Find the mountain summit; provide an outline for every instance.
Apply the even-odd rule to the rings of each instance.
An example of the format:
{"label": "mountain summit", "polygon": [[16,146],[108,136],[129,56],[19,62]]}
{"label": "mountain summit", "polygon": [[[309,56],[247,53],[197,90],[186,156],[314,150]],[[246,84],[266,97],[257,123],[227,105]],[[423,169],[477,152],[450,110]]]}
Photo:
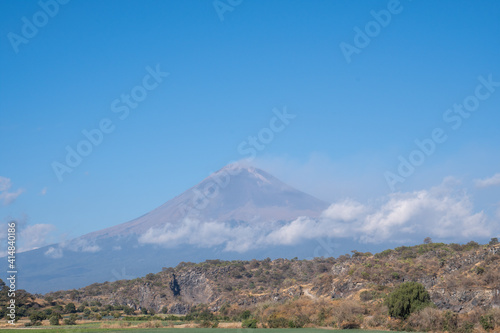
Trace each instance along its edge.
{"label": "mountain summit", "polygon": [[186,218],[192,218],[202,221],[265,223],[279,221],[291,221],[301,216],[316,217],[328,207],[327,203],[287,185],[265,171],[255,168],[234,163],[223,168],[214,173],[195,186],[148,213],[129,222],[88,234],[84,238],[96,238],[122,236],[133,234],[140,235],[152,228],[161,228],[168,224],[175,226],[180,223]]}
{"label": "mountain summit", "polygon": [[24,271],[20,281],[21,287],[32,292],[45,292],[55,290],[82,287],[91,283],[133,278],[161,270],[165,266],[173,266],[182,261],[202,261],[210,258],[237,259],[283,255],[291,252],[268,249],[276,246],[270,241],[263,241],[256,245],[257,241],[274,229],[302,217],[316,218],[328,207],[327,203],[320,200],[287,185],[263,170],[239,164],[231,164],[217,171],[195,186],[148,213],[128,222],[90,233],[64,243],[48,246],[20,254],[20,270]]}

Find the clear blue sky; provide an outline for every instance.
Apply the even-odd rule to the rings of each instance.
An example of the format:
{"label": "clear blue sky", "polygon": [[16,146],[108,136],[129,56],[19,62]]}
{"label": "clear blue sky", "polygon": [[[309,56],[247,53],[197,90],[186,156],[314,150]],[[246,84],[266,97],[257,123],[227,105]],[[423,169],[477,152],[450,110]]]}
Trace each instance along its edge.
{"label": "clear blue sky", "polygon": [[[394,190],[404,192],[428,189],[441,183],[445,177],[456,177],[473,197],[476,212],[484,209],[495,219],[500,198],[494,175],[500,172],[500,87],[496,87],[456,129],[442,118],[446,110],[474,95],[481,76],[500,83],[500,1],[402,1],[387,25],[372,33],[370,43],[351,55],[349,64],[341,48],[342,42],[355,47],[355,26],[363,30],[374,19],[370,12],[385,10],[392,1],[336,1],[220,0],[232,9],[219,14],[212,1],[73,1],[58,5],[58,12],[45,21],[38,1],[0,1],[0,172],[4,184],[0,218],[26,219],[27,225],[53,224],[52,240],[76,236],[136,218],[182,192],[231,161],[248,157],[238,151],[239,144],[269,125],[275,107],[297,116],[258,153],[255,163],[292,185],[331,202],[349,197],[361,201],[376,200],[392,192],[385,179],[386,171],[397,173],[399,155],[407,158],[416,147],[414,140],[430,138],[434,128],[442,128],[448,138],[402,183],[398,183]],[[65,163],[67,145],[74,149],[85,138],[81,131],[97,128],[102,119],[108,118],[114,127],[82,162],[59,180],[52,167],[54,161]],[[146,74],[157,67],[169,74],[122,120],[111,104],[142,84]],[[24,27],[30,38],[23,37],[24,18],[40,25],[36,34]],[[493,185],[478,191],[475,179],[489,179]],[[24,42],[13,42],[14,34]]]}

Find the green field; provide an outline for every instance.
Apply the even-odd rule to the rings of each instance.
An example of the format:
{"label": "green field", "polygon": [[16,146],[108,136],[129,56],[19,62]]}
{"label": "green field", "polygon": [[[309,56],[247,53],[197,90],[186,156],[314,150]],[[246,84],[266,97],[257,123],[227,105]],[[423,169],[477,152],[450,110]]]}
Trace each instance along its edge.
{"label": "green field", "polygon": [[[361,330],[353,329],[345,330],[304,328],[286,329],[242,329],[200,328],[135,328],[111,329],[89,328],[75,328],[64,328],[42,329],[35,328],[29,330],[33,330],[39,333],[56,333],[60,332],[73,333],[94,333],[101,332],[112,333],[116,332],[145,333],[158,333],[162,332],[169,333],[321,333],[327,331],[357,333],[367,332],[376,333],[387,333],[387,331],[369,330]],[[19,329],[1,329],[0,332],[5,333],[19,333]],[[397,332],[391,331],[394,333],[399,333]]]}

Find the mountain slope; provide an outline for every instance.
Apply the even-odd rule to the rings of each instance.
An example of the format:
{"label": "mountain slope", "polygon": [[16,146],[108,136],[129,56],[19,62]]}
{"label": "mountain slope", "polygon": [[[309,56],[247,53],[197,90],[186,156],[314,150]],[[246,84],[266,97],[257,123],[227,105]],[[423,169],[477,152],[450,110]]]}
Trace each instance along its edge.
{"label": "mountain slope", "polygon": [[232,261],[210,260],[199,264],[183,263],[174,268],[166,268],[158,274],[149,274],[143,278],[91,285],[76,291],[57,292],[50,295],[62,299],[76,299],[80,302],[99,299],[103,305],[127,305],[135,309],[145,308],[168,313],[185,314],[193,307],[201,303],[208,304],[210,309],[219,309],[224,303],[257,308],[259,303],[277,303],[303,296],[313,299],[340,299],[361,300],[375,306],[380,304],[384,296],[403,281],[416,281],[424,285],[429,292],[432,300],[439,309],[462,313],[467,313],[478,308],[500,307],[500,245],[480,245],[474,242],[463,245],[438,243],[398,248],[375,254],[353,251],[353,255],[344,255],[337,258],[316,258],[312,260],[292,260],[282,259],[270,260]]}
{"label": "mountain slope", "polygon": [[249,238],[246,245],[242,240],[248,234],[257,233],[267,228],[289,222],[302,216],[318,217],[328,204],[283,183],[271,175],[259,169],[238,165],[229,165],[210,176],[197,185],[150,212],[129,222],[88,234],[62,244],[57,244],[19,254],[20,283],[22,288],[32,292],[41,292],[82,287],[91,283],[138,277],[150,272],[156,272],[167,266],[174,266],[182,261],[202,261],[210,258],[231,259],[241,259],[289,256],[306,256],[312,253],[311,247],[318,245],[311,244],[298,248],[268,244],[253,244]]}

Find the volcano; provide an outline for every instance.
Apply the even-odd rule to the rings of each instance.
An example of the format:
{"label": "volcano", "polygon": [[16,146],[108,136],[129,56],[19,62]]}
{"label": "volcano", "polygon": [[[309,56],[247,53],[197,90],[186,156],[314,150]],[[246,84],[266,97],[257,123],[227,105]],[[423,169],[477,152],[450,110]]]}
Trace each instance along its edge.
{"label": "volcano", "polygon": [[287,185],[263,170],[239,164],[231,164],[214,173],[195,186],[148,213],[128,222],[90,233],[64,243],[56,244],[19,254],[19,287],[32,292],[42,293],[57,290],[79,288],[92,283],[139,277],[148,273],[160,271],[162,267],[173,266],[183,261],[202,261],[208,259],[244,259],[301,255],[292,248],[265,243],[256,244],[257,236],[301,217],[317,218],[328,207],[327,203]]}

